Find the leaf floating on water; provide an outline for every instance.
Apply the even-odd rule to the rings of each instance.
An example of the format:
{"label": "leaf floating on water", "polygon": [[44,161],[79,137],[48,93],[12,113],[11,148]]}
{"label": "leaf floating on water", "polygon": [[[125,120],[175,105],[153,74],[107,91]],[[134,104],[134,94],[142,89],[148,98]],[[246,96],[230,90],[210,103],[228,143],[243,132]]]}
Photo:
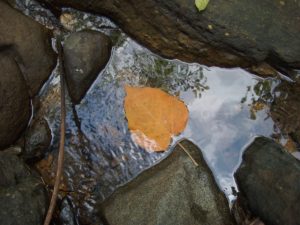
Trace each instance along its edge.
{"label": "leaf floating on water", "polygon": [[195,4],[198,10],[201,11],[205,10],[209,2],[209,0],[195,0]]}
{"label": "leaf floating on water", "polygon": [[140,146],[149,151],[165,151],[169,146],[172,136],[180,134],[186,126],[188,119],[188,110],[184,103],[179,99],[164,92],[156,88],[141,88],[126,86],[125,89],[126,95],[124,104],[125,112],[128,121],[128,125],[131,132],[133,140]]}

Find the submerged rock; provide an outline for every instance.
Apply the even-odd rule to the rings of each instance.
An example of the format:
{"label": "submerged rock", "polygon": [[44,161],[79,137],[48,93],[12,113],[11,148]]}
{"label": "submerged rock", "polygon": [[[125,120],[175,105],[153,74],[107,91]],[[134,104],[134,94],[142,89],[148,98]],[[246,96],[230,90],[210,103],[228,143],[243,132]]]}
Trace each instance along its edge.
{"label": "submerged rock", "polygon": [[24,15],[20,12],[12,8],[3,1],[0,1],[0,13],[1,17],[0,22],[0,50],[3,48],[8,48],[13,55],[20,68],[30,90],[29,91],[32,96],[36,94],[49,76],[56,63],[56,58],[54,52],[52,51],[50,37],[50,31],[43,26],[32,19]]}
{"label": "submerged rock", "polygon": [[260,217],[267,225],[300,225],[300,201],[300,162],[286,151],[278,144],[268,138],[259,137],[247,148],[243,155],[243,159],[242,163],[236,172],[235,177],[241,194],[247,201],[248,206],[250,210],[254,215]]}
{"label": "submerged rock", "polygon": [[25,146],[24,150],[23,155],[25,159],[39,158],[43,156],[45,152],[48,148],[50,146],[52,137],[51,135],[51,131],[47,122],[44,118],[43,120],[39,120],[35,121],[30,125],[25,134]]}
{"label": "submerged rock", "polygon": [[46,210],[47,198],[41,179],[37,176],[33,175],[26,165],[11,151],[7,150],[7,151],[0,152],[0,217],[1,225],[38,225],[42,224]]}
{"label": "submerged rock", "polygon": [[109,59],[111,50],[111,42],[109,38],[102,33],[95,31],[83,31],[71,34],[66,40],[63,47],[64,55],[64,65],[66,73],[66,79],[70,96],[74,103],[79,103],[86,93],[89,88],[96,78],[100,72],[105,66]]}
{"label": "submerged rock", "polygon": [[240,66],[247,67],[253,62],[267,61],[275,66],[283,66],[300,68],[300,5],[298,1],[288,0],[283,1],[265,0],[233,0],[229,1],[219,0],[210,1],[206,10],[200,13],[195,6],[194,0],[166,0],[162,1],[150,0],[136,0],[133,5],[131,1],[125,0],[121,1],[115,0],[83,1],[79,0],[39,0],[50,5],[75,7],[80,10],[90,11],[106,15],[115,21],[130,35],[153,50],[167,57],[176,58],[187,61],[193,61],[209,65],[214,65],[232,67]]}
{"label": "submerged rock", "polygon": [[0,97],[1,95],[0,104],[0,150],[8,146],[17,140],[23,130],[25,129],[30,118],[31,111],[30,104],[30,100],[26,84],[21,72],[17,64],[13,58],[8,55],[10,54],[4,53],[0,53]]}
{"label": "submerged rock", "polygon": [[181,143],[190,153],[200,166],[196,167],[186,153],[177,145],[171,155],[153,167],[144,172],[132,181],[124,186],[119,188],[114,194],[101,204],[100,209],[103,219],[110,225],[173,225],[197,225],[195,224],[204,225],[210,224],[217,225],[225,225],[235,224],[232,219],[225,196],[218,188],[211,172],[203,158],[200,150],[192,143],[188,141],[182,141]]}
{"label": "submerged rock", "polygon": [[75,213],[74,214],[74,210],[71,202],[66,196],[62,201],[60,208],[60,212],[59,216],[60,224],[63,225],[78,225],[78,224]]}
{"label": "submerged rock", "polygon": [[297,78],[295,78],[295,82],[290,82],[284,81],[276,87],[274,91],[275,92],[275,96],[270,110],[270,114],[272,118],[279,127],[282,132],[288,134],[300,145],[300,116],[299,118],[300,110],[300,77]]}

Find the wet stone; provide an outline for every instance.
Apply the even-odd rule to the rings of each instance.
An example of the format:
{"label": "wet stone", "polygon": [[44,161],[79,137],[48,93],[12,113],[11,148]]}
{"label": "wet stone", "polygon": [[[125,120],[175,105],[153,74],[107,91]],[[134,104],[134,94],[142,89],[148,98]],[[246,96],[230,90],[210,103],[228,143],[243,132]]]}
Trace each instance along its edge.
{"label": "wet stone", "polygon": [[66,73],[66,79],[70,96],[73,102],[77,104],[80,102],[98,75],[105,66],[108,61],[109,60],[112,46],[109,37],[100,32],[94,31],[87,31],[87,30],[71,34],[66,40],[63,47],[64,55],[64,65]]}
{"label": "wet stone", "polygon": [[136,0],[133,5],[130,1],[103,1],[57,0],[39,0],[53,5],[74,7],[80,10],[96,12],[110,17],[131,36],[151,49],[169,58],[176,58],[187,61],[194,61],[202,64],[232,67],[240,66],[248,67],[254,62],[261,62],[266,61],[276,67],[280,66],[300,68],[300,28],[299,24],[300,12],[300,6],[299,1],[289,0],[282,1],[266,0],[234,0],[228,1],[218,0],[210,1],[206,9],[200,13],[195,6],[194,1],[178,0],[166,0],[162,1],[150,0]]}
{"label": "wet stone", "polygon": [[11,55],[4,53],[0,53],[0,94],[1,98],[0,99],[0,150],[8,146],[18,139],[21,133],[25,129],[30,117],[31,111],[30,104],[30,100],[26,84],[23,77],[21,72],[17,64]]}
{"label": "wet stone", "polygon": [[[177,60],[171,61],[156,56],[130,38],[117,28],[112,35],[109,31],[106,25],[111,23],[99,17],[65,8],[79,21],[75,26],[78,30],[89,28],[100,30],[108,34],[115,40],[115,48],[109,63],[80,104],[72,111],[70,99],[67,98],[67,112],[66,149],[65,177],[67,187],[66,191],[70,191],[70,198],[76,206],[76,215],[82,224],[96,224],[94,215],[95,203],[107,198],[116,187],[127,182],[142,171],[152,165],[167,154],[148,153],[138,147],[132,141],[124,115],[123,103],[125,94],[123,88],[124,84],[139,86],[154,86],[170,92],[178,96],[189,105],[190,115],[190,124],[182,136],[191,138],[201,147],[209,164],[214,170],[220,186],[229,192],[232,182],[232,174],[239,160],[240,150],[254,135],[261,134],[268,136],[273,133],[273,123],[270,118],[266,120],[268,108],[265,108],[256,114],[256,120],[249,120],[249,110],[262,95],[255,92],[258,80],[241,69],[229,70],[218,68],[204,68],[196,64],[186,64]],[[59,93],[60,88],[57,72],[44,89],[39,112],[39,118],[47,118],[53,132],[53,141],[50,151],[56,152],[59,141]],[[206,89],[194,93],[198,84]],[[52,154],[52,160],[45,159],[51,166],[56,154]],[[90,20],[90,16],[95,16],[94,20]],[[210,115],[203,119],[201,115]],[[89,25],[82,25],[83,20]],[[44,179],[47,184],[52,184],[46,181],[47,174]],[[240,102],[245,97],[247,101]],[[31,5],[27,9],[32,9]]]}
{"label": "wet stone", "polygon": [[299,217],[300,213],[300,162],[278,144],[267,138],[259,137],[247,148],[243,155],[243,159],[242,163],[235,174],[235,177],[242,197],[246,199],[250,211],[256,216],[260,217],[266,224],[279,225],[299,225],[300,223]]}
{"label": "wet stone", "polygon": [[0,152],[0,217],[1,225],[40,225],[43,221],[47,206],[47,196],[40,178],[32,173],[24,163],[14,152],[7,150]]}
{"label": "wet stone", "polygon": [[125,224],[132,225],[179,225],[204,224],[225,225],[235,224],[230,214],[228,204],[224,195],[218,188],[211,172],[203,158],[200,150],[192,143],[186,140],[181,143],[190,153],[200,166],[196,167],[184,151],[177,145],[172,153],[158,164],[142,173],[132,181],[121,187],[105,201],[101,204],[100,209],[102,217],[109,225]]}
{"label": "wet stone", "polygon": [[25,134],[25,146],[23,154],[23,158],[28,159],[39,158],[43,156],[45,152],[49,147],[51,143],[52,136],[51,135],[51,131],[49,127],[48,122],[44,119],[40,120],[36,120],[32,122],[32,123],[27,130]]}
{"label": "wet stone", "polygon": [[0,22],[0,50],[3,48],[7,48],[13,55],[21,70],[24,78],[29,89],[30,96],[36,95],[43,84],[48,78],[56,63],[56,58],[51,46],[51,40],[50,38],[51,32],[43,26],[37,22],[11,7],[3,1],[0,1],[0,13],[1,17]]}
{"label": "wet stone", "polygon": [[76,214],[74,213],[74,209],[70,200],[66,197],[62,200],[62,202],[60,208],[60,215],[59,213],[60,224],[65,225],[78,225],[77,219],[76,218]]}

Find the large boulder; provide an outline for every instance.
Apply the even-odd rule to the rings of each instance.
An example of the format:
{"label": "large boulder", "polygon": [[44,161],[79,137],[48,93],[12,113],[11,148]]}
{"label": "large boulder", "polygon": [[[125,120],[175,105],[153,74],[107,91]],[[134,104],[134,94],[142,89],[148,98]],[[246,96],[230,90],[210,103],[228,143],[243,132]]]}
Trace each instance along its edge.
{"label": "large boulder", "polygon": [[0,53],[0,97],[1,95],[0,102],[0,150],[16,141],[16,140],[24,129],[25,129],[30,118],[31,110],[30,104],[30,100],[27,88],[26,83],[18,66],[14,59],[7,53]]}
{"label": "large boulder", "polygon": [[3,48],[9,48],[22,71],[23,76],[26,81],[29,88],[30,88],[29,92],[31,96],[35,95],[49,76],[56,63],[56,58],[51,46],[50,31],[43,26],[32,19],[22,14],[22,13],[11,7],[3,1],[0,1],[0,50]]}
{"label": "large boulder", "polygon": [[16,155],[13,151],[8,150],[0,152],[0,217],[1,225],[41,225],[44,218],[47,206],[47,196],[40,178],[32,173],[24,163]]}
{"label": "large boulder", "polygon": [[206,10],[202,12],[198,11],[193,0],[166,0],[162,1],[150,0],[137,0],[133,3],[129,0],[90,0],[86,1],[76,0],[39,0],[51,6],[68,6],[83,10],[99,13],[110,17],[120,25],[130,35],[153,50],[167,57],[203,63],[209,65],[214,65],[231,67],[240,66],[247,67],[250,63],[266,61],[276,66],[283,66],[300,68],[300,1],[288,0],[283,1],[265,0],[233,0],[229,1],[219,0],[210,1]]}
{"label": "large boulder", "polygon": [[64,56],[64,64],[66,75],[66,80],[68,87],[69,93],[72,100],[76,104],[80,102],[93,82],[109,60],[112,46],[109,37],[100,32],[94,31],[80,31],[72,34],[65,40],[63,48]]}
{"label": "large boulder", "polygon": [[268,225],[300,225],[300,162],[278,144],[267,138],[259,137],[244,151],[242,163],[236,172],[235,177],[242,197],[246,199],[249,209],[254,215],[259,217]]}
{"label": "large boulder", "polygon": [[181,146],[177,145],[172,153],[165,159],[158,164],[144,172],[132,181],[124,186],[119,188],[114,194],[101,204],[100,209],[103,219],[110,225],[203,225],[211,224],[218,225],[225,225],[236,224],[232,219],[229,209],[228,203],[223,193],[219,190],[211,172],[202,156],[201,151],[192,143],[188,141],[182,141],[181,143],[189,152],[199,165],[197,168],[188,156],[184,151]]}

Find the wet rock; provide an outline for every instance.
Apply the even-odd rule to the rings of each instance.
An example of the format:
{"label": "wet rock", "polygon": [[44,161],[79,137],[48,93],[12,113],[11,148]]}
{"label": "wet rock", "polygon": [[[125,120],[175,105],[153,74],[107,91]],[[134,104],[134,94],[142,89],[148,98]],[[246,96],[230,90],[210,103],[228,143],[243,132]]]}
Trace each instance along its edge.
{"label": "wet rock", "polygon": [[300,213],[300,162],[275,142],[267,138],[259,137],[247,148],[243,155],[243,159],[242,163],[235,174],[235,177],[241,194],[247,201],[250,211],[256,216],[260,217],[266,224],[279,225],[299,225],[300,223],[299,217]]}
{"label": "wet rock", "polygon": [[72,204],[68,198],[66,196],[62,201],[60,208],[60,214],[59,216],[60,220],[60,224],[65,225],[78,225],[72,205]]}
{"label": "wet rock", "polygon": [[2,151],[0,154],[0,217],[1,225],[38,225],[42,224],[46,209],[47,200],[46,193],[41,182],[40,178],[32,174],[26,166],[15,154],[10,151]]}
{"label": "wet rock", "polygon": [[70,96],[72,100],[76,104],[80,102],[89,88],[100,72],[105,66],[109,59],[111,50],[111,42],[109,38],[105,35],[99,32],[95,31],[83,31],[71,34],[66,40],[63,47],[64,55],[64,63],[66,74],[66,79]]}
{"label": "wet rock", "polygon": [[17,64],[14,59],[7,54],[0,53],[0,97],[1,95],[0,102],[0,150],[13,143],[20,136],[21,132],[25,129],[30,118],[31,111],[30,104],[30,100],[26,84],[21,72]]}
{"label": "wet rock", "polygon": [[50,33],[45,27],[19,12],[11,7],[3,1],[0,1],[0,13],[1,17],[0,22],[0,50],[5,47],[10,50],[21,69],[28,86],[30,87],[30,95],[36,95],[45,80],[46,81],[50,74],[56,63],[55,55],[51,48]]}
{"label": "wet rock", "polygon": [[111,225],[119,224],[126,225],[156,225],[160,224],[169,225],[179,225],[204,224],[225,225],[235,224],[232,219],[229,211],[228,204],[224,195],[218,188],[211,172],[203,158],[200,150],[192,143],[188,141],[182,141],[181,143],[190,153],[200,166],[196,167],[184,151],[177,145],[171,155],[155,166],[144,172],[125,186],[121,187],[100,206],[102,217]]}
{"label": "wet rock", "polygon": [[43,156],[46,150],[47,150],[51,143],[52,136],[51,135],[51,131],[47,122],[45,119],[41,119],[43,120],[37,120],[32,123],[27,130],[25,134],[25,146],[23,154],[24,158],[27,159],[39,158]]}
{"label": "wet rock", "polygon": [[279,127],[282,132],[288,134],[300,145],[300,116],[299,118],[300,110],[300,103],[299,99],[300,93],[300,77],[295,78],[295,82],[288,82],[284,81],[276,87],[274,91],[275,93],[275,97],[271,107],[270,114],[272,118]]}
{"label": "wet rock", "polygon": [[238,225],[265,225],[260,219],[252,215],[252,214],[249,210],[246,203],[246,200],[243,199],[241,195],[240,196],[238,193],[237,198],[233,203],[232,208],[231,210],[234,216],[235,220]]}
{"label": "wet rock", "polygon": [[283,1],[261,0],[233,0],[229,1],[217,0],[211,1],[205,11],[200,13],[196,8],[193,0],[167,0],[163,1],[147,0],[136,0],[133,5],[131,1],[106,0],[96,1],[64,0],[39,0],[50,5],[74,7],[78,9],[100,13],[112,18],[128,33],[140,42],[157,52],[167,57],[181,59],[187,61],[193,61],[205,64],[232,67],[238,66],[248,67],[250,63],[266,61],[276,66],[296,67],[300,69],[300,5],[298,1],[289,0]]}

